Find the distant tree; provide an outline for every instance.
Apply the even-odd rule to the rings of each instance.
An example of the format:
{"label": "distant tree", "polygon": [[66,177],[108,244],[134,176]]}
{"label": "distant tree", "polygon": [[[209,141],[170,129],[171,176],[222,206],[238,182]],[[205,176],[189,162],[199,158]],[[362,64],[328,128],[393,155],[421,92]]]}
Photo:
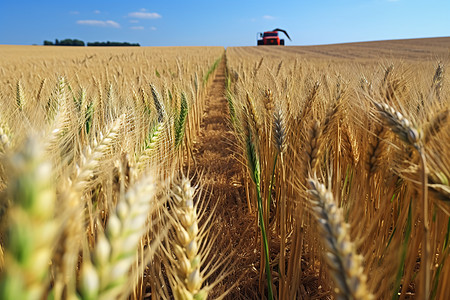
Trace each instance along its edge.
{"label": "distant tree", "polygon": [[74,41],[74,45],[77,46],[85,46],[85,45],[84,41],[83,41],[76,39]]}
{"label": "distant tree", "polygon": [[138,43],[119,42],[110,42],[112,41],[101,42],[95,41],[97,42],[89,42],[88,41],[87,46],[140,46],[140,44]]}
{"label": "distant tree", "polygon": [[55,39],[55,43],[52,42],[47,40],[44,41],[44,45],[48,45],[63,46],[85,46],[85,44],[83,41],[76,39],[65,39],[60,41],[57,39]]}
{"label": "distant tree", "polygon": [[64,39],[59,42],[59,45],[66,46],[85,46],[85,43],[83,41],[76,39]]}

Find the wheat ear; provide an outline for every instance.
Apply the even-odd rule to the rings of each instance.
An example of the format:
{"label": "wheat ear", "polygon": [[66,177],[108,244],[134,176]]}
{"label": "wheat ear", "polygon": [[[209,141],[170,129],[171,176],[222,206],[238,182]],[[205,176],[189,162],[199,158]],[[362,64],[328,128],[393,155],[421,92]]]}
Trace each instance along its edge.
{"label": "wheat ear", "polygon": [[424,137],[424,143],[426,144],[444,128],[448,121],[449,112],[449,108],[447,107],[433,116],[433,117],[425,126],[423,135]]}
{"label": "wheat ear", "polygon": [[57,227],[54,217],[56,194],[51,174],[51,164],[43,160],[42,150],[35,140],[28,139],[22,151],[14,155],[11,160],[8,172],[11,176],[8,185],[6,197],[14,203],[8,213],[9,225],[6,235],[5,254],[5,265],[0,281],[0,299],[41,299],[45,288],[49,280],[48,273]]}
{"label": "wheat ear", "polygon": [[261,192],[261,169],[259,157],[256,144],[253,137],[252,128],[249,123],[251,116],[247,116],[244,126],[245,138],[247,157],[248,168],[250,172],[251,178],[254,183],[257,196],[257,201],[259,222],[262,238],[263,246],[262,244],[264,254],[265,262],[265,268],[267,280],[268,290],[268,299],[271,300],[273,299],[272,283],[272,278],[270,264],[270,260],[268,240],[264,220],[264,216],[262,199]]}
{"label": "wheat ear", "polygon": [[19,80],[16,85],[16,103],[19,110],[22,111],[25,105],[26,101],[24,93],[22,84],[20,80]]}
{"label": "wheat ear", "polygon": [[307,133],[307,141],[305,144],[305,156],[304,158],[303,178],[308,178],[307,174],[311,171],[315,171],[319,165],[319,158],[322,152],[322,148],[321,144],[322,140],[322,128],[319,121],[315,120],[310,128]]}
{"label": "wheat ear", "polygon": [[423,142],[419,133],[413,126],[411,122],[400,113],[390,106],[384,103],[373,102],[381,118],[402,141],[407,144],[414,147],[418,152],[420,156],[422,184],[423,225],[424,233],[422,244],[423,252],[423,265],[421,266],[423,274],[423,289],[422,293],[423,298],[427,298],[430,294],[431,278],[431,254],[430,256],[431,249],[429,235],[429,219],[428,196],[428,178],[426,168],[426,156]]}
{"label": "wheat ear", "polygon": [[36,99],[39,103],[41,101],[42,93],[44,89],[44,86],[46,82],[46,78],[45,78],[41,80],[40,86],[38,91],[36,95]]}
{"label": "wheat ear", "polygon": [[73,189],[78,192],[83,190],[87,182],[92,178],[100,163],[101,158],[103,157],[111,146],[117,139],[119,135],[120,130],[125,122],[126,118],[125,113],[115,120],[104,137],[102,133],[99,134],[99,138],[94,141],[92,149],[89,145],[86,150],[86,154],[82,156],[82,160],[80,165],[76,167],[76,172],[74,181],[72,183]]}
{"label": "wheat ear", "polygon": [[166,114],[165,107],[161,99],[161,97],[155,86],[152,83],[151,86],[151,91],[154,102],[158,115],[158,122],[163,122]]}
{"label": "wheat ear", "polygon": [[124,285],[128,280],[129,273],[136,260],[136,253],[139,246],[139,242],[146,230],[146,223],[150,212],[159,206],[155,197],[156,191],[156,187],[152,176],[144,176],[139,182],[135,183],[119,201],[115,210],[109,217],[106,227],[106,232],[99,232],[97,243],[93,252],[93,266],[88,259],[83,266],[82,277],[80,283],[80,293],[83,299],[115,299],[119,296],[125,297],[128,295],[123,295],[124,290],[129,288]]}
{"label": "wheat ear", "polygon": [[180,112],[175,124],[175,147],[178,148],[181,144],[183,140],[185,133],[186,123],[188,111],[188,102],[186,96],[184,92],[181,92],[181,97]]}
{"label": "wheat ear", "polygon": [[372,140],[368,144],[367,158],[365,164],[367,175],[368,180],[370,180],[375,172],[379,169],[382,164],[384,160],[382,158],[383,154],[385,153],[387,148],[387,144],[384,140],[385,135],[388,131],[385,127],[377,123],[374,129],[374,136]]}
{"label": "wheat ear", "polygon": [[287,132],[285,118],[283,111],[279,107],[275,110],[274,114],[273,129],[274,133],[275,145],[279,153],[283,153],[285,151],[286,147],[286,142]]}
{"label": "wheat ear", "polygon": [[373,299],[372,294],[368,292],[366,284],[366,277],[363,272],[363,258],[356,253],[355,246],[350,239],[349,225],[344,220],[342,209],[337,206],[330,188],[327,189],[324,184],[320,183],[317,179],[308,179],[310,188],[308,192],[311,197],[310,202],[319,227],[323,245],[326,251],[325,259],[329,267],[330,272],[337,288],[335,291],[337,295],[337,299]]}
{"label": "wheat ear", "polygon": [[257,137],[261,137],[261,120],[260,120],[255,107],[254,102],[248,93],[246,95],[246,106],[248,114],[252,129],[254,129]]}
{"label": "wheat ear", "polygon": [[158,145],[159,141],[161,140],[162,134],[165,128],[165,123],[161,122],[158,122],[151,130],[145,142],[144,149],[140,156],[138,157],[137,162],[137,168],[138,170],[144,168],[144,167],[147,163],[147,162],[153,158],[156,152]]}
{"label": "wheat ear", "polygon": [[197,211],[197,207],[194,203],[194,199],[195,187],[192,187],[189,179],[184,177],[174,182],[172,189],[173,208],[174,210],[173,217],[174,235],[170,242],[173,253],[175,254],[176,260],[169,255],[169,262],[174,271],[171,275],[170,280],[175,299],[179,300],[192,299],[207,299],[208,286],[202,287],[204,279],[202,278],[201,263],[203,260],[199,252],[199,228]]}
{"label": "wheat ear", "polygon": [[[56,89],[56,90],[52,96],[48,101],[46,107],[47,116],[46,116],[50,123],[51,122],[55,122],[57,124],[61,122],[57,120],[55,121],[54,119],[57,113],[59,112],[61,103],[65,103],[67,95],[66,94],[66,82],[64,77],[59,77],[58,79],[58,83]],[[55,126],[55,128],[59,127],[60,126]]]}
{"label": "wheat ear", "polygon": [[9,149],[10,145],[10,142],[8,137],[1,126],[0,124],[0,153],[4,153],[5,152]]}
{"label": "wheat ear", "polygon": [[374,101],[373,103],[382,119],[401,140],[406,143],[418,149],[420,148],[419,141],[420,137],[418,131],[413,127],[412,123],[399,112],[392,107],[387,104],[383,103],[379,103]]}
{"label": "wheat ear", "polygon": [[441,94],[444,78],[444,66],[442,63],[438,63],[434,76],[433,75],[432,85],[431,87],[435,94],[438,100],[441,101]]}
{"label": "wheat ear", "polygon": [[[282,299],[286,296],[286,273],[285,269],[286,251],[287,204],[286,193],[287,186],[286,185],[286,171],[284,161],[284,153],[287,146],[286,141],[287,131],[284,114],[280,107],[277,107],[274,113],[273,127],[275,144],[277,151],[277,155],[274,161],[274,166],[273,170],[275,170],[276,163],[278,155],[280,156],[281,171],[282,175],[281,180],[280,211],[280,256],[279,260],[280,274],[280,279],[279,298]],[[272,186],[274,179],[274,171],[272,175],[271,185],[269,191],[269,198],[272,191]],[[268,201],[268,202],[270,206],[270,201]]]}

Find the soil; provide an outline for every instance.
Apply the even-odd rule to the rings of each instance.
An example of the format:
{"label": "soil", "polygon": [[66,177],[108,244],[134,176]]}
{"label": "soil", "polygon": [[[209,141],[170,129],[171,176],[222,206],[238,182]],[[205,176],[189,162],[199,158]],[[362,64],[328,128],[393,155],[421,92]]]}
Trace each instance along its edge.
{"label": "soil", "polygon": [[240,163],[235,157],[236,151],[232,150],[236,143],[235,137],[229,123],[227,100],[225,96],[225,60],[223,58],[216,71],[215,77],[208,91],[205,109],[201,126],[200,136],[197,139],[193,151],[196,164],[196,171],[204,171],[205,173],[202,178],[202,182],[214,190],[212,192],[216,198],[222,197],[229,203],[234,203],[241,202],[241,197],[242,187],[238,185],[242,180],[242,168]]}
{"label": "soil", "polygon": [[[242,152],[237,150],[237,142],[229,121],[228,104],[225,96],[226,58],[224,58],[218,66],[212,83],[208,90],[207,100],[200,132],[200,136],[196,139],[193,150],[195,162],[195,168],[191,168],[190,175],[194,182],[201,182],[209,200],[209,213],[213,213],[216,219],[211,231],[217,238],[213,244],[211,253],[217,253],[213,261],[224,262],[223,270],[230,274],[210,291],[209,298],[214,299],[228,291],[227,299],[243,299],[258,298],[258,276],[259,252],[248,249],[260,249],[256,244],[257,229],[254,216],[249,214],[247,207],[243,176],[246,169],[235,154]],[[218,271],[208,281],[210,285],[219,275]],[[212,208],[217,204],[216,210]]]}
{"label": "soil", "polygon": [[[215,220],[212,224],[211,235],[212,241],[210,255],[206,261],[225,264],[207,280],[210,286],[225,273],[226,277],[209,292],[208,299],[215,299],[222,296],[226,293],[225,299],[263,299],[267,292],[260,284],[264,285],[265,279],[260,280],[260,266],[261,260],[259,232],[257,221],[256,211],[250,213],[247,204],[244,180],[247,170],[242,159],[237,157],[238,153],[243,153],[235,136],[229,120],[228,102],[225,96],[226,62],[225,55],[216,71],[213,81],[209,88],[200,133],[196,139],[192,150],[195,163],[191,165],[190,176],[194,184],[200,183],[206,193],[203,199],[209,200],[207,209],[206,218],[212,213]],[[328,295],[319,289],[320,283],[316,274],[306,270],[311,270],[307,261],[301,261],[305,271],[301,285],[302,295],[307,298],[328,299]],[[276,236],[271,235],[271,252],[274,256],[279,248],[279,242]]]}

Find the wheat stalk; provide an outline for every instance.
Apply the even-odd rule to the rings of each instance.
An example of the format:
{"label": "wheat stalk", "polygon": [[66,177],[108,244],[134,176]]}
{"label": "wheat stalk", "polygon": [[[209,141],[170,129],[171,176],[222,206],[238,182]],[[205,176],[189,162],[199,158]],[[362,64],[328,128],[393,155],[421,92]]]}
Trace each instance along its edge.
{"label": "wheat stalk", "polygon": [[[280,279],[279,298],[282,299],[286,296],[286,274],[285,270],[286,242],[287,210],[286,187],[287,189],[286,180],[286,171],[284,161],[284,153],[287,147],[286,139],[287,137],[287,130],[283,113],[280,107],[276,108],[274,115],[273,127],[275,144],[277,152],[280,156],[281,169],[282,173],[281,183],[280,210],[280,237],[281,241],[280,246],[280,256],[279,260],[280,272]],[[272,174],[271,186],[269,190],[269,198],[271,195],[274,178]],[[275,168],[277,159],[275,157],[274,164],[274,170]],[[270,199],[268,202],[270,208]]]}
{"label": "wheat stalk", "polygon": [[263,249],[265,261],[265,268],[267,280],[268,290],[268,296],[269,300],[273,300],[272,283],[272,279],[270,265],[270,260],[268,243],[268,239],[265,226],[262,200],[261,191],[261,173],[259,157],[256,146],[254,140],[252,130],[249,123],[249,119],[252,116],[247,116],[245,124],[245,130],[246,135],[245,137],[247,157],[247,161],[252,181],[254,182],[257,195],[257,200],[259,223],[260,228],[262,237],[263,245]]}

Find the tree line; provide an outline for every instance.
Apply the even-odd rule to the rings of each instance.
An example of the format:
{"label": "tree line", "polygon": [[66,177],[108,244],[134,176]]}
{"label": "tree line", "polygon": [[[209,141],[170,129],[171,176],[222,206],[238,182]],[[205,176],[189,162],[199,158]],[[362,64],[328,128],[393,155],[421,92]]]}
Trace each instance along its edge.
{"label": "tree line", "polygon": [[[59,41],[57,38],[54,42],[46,40],[43,43],[43,45],[48,46],[85,46],[85,42],[77,39],[66,39]],[[111,42],[109,41],[105,42],[101,42],[95,41],[97,42],[89,42],[88,41],[87,46],[140,46],[140,44],[139,43],[117,42]]]}

